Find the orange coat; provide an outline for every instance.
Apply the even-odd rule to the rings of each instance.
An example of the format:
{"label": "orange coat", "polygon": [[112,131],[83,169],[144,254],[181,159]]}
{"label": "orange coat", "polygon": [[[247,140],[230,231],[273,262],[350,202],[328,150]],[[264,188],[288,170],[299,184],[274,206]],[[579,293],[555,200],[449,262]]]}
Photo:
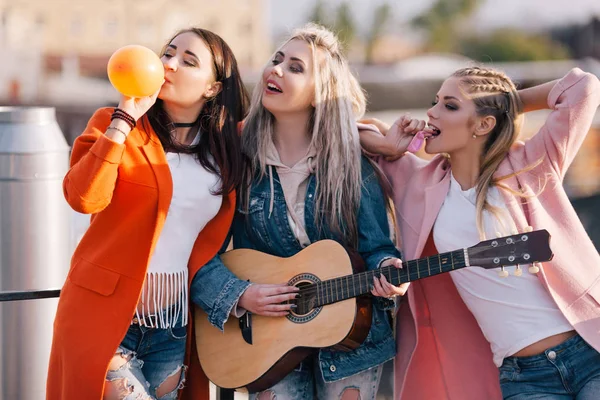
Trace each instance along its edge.
{"label": "orange coat", "polygon": [[[69,273],[62,290],[55,320],[47,386],[47,400],[102,399],[108,365],[128,329],[141,293],[150,258],[162,229],[172,197],[172,178],[161,143],[145,117],[132,131],[124,144],[117,144],[103,135],[110,122],[113,108],[104,108],[97,111],[90,120],[84,133],[76,139],[72,150],[71,167],[63,182],[65,197],[73,209],[79,212],[92,214],[90,226],[74,252]],[[196,239],[188,265],[190,282],[197,271],[217,253],[226,240],[235,207],[235,192],[224,197],[220,211],[206,226]],[[196,354],[192,330],[194,323],[189,323],[186,362],[189,367],[183,397],[196,400],[209,399],[208,381],[202,371]]]}

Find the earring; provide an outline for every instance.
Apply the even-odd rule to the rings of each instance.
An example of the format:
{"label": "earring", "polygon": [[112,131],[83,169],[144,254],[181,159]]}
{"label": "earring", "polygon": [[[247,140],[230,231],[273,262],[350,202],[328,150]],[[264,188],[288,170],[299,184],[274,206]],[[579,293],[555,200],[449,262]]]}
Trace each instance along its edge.
{"label": "earring", "polygon": [[476,134],[473,134],[472,137],[474,139],[478,138],[477,137]]}

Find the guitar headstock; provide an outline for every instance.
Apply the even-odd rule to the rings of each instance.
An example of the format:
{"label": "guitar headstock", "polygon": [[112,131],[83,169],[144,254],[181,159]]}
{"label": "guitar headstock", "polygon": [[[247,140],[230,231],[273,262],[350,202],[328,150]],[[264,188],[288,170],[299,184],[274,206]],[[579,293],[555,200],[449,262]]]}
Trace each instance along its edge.
{"label": "guitar headstock", "polygon": [[[537,230],[489,240],[483,241],[467,249],[470,265],[490,269],[549,261],[553,258],[553,254],[550,248],[550,233],[546,230]],[[506,276],[507,272],[503,270],[500,276]],[[536,267],[530,272],[537,272]]]}

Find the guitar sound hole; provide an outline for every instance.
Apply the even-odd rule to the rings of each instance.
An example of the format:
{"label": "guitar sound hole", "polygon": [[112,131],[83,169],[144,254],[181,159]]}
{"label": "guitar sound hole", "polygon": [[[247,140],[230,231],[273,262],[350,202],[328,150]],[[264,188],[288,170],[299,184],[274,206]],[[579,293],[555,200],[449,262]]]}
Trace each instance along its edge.
{"label": "guitar sound hole", "polygon": [[291,321],[295,323],[305,323],[310,321],[316,317],[321,311],[322,307],[317,307],[316,300],[316,292],[311,289],[312,285],[319,282],[319,278],[311,274],[301,274],[291,279],[287,284],[300,288],[300,297],[289,302],[296,305],[297,307],[291,310],[287,317]]}
{"label": "guitar sound hole", "polygon": [[[299,298],[291,302],[297,306],[296,310],[292,310],[293,314],[298,317],[306,316],[314,307],[311,306],[311,297],[314,298],[314,296],[304,295]],[[302,294],[302,288],[307,289],[311,282],[307,282],[298,282],[295,286],[301,289]]]}

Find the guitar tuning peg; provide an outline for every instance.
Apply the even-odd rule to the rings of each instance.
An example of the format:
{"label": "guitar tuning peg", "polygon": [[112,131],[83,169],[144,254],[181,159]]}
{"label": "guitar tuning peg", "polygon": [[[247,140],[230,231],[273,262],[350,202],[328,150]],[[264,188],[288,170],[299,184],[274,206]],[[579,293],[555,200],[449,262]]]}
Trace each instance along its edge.
{"label": "guitar tuning peg", "polygon": [[517,229],[513,229],[511,232],[511,235],[518,235],[519,233]]}
{"label": "guitar tuning peg", "polygon": [[524,233],[528,233],[533,231],[533,227],[532,226],[528,226],[524,228]]}
{"label": "guitar tuning peg", "polygon": [[518,277],[522,276],[522,270],[520,266],[521,265],[517,265],[515,271],[514,270],[514,275]]}
{"label": "guitar tuning peg", "polygon": [[496,238],[500,238],[504,236],[503,234],[498,231],[496,233]]}
{"label": "guitar tuning peg", "polygon": [[498,272],[498,276],[501,278],[505,278],[509,276],[508,271],[505,270],[504,267],[501,267],[501,271]]}
{"label": "guitar tuning peg", "polygon": [[540,269],[541,263],[537,262],[534,262],[528,269],[529,273],[536,274],[540,271]]}

